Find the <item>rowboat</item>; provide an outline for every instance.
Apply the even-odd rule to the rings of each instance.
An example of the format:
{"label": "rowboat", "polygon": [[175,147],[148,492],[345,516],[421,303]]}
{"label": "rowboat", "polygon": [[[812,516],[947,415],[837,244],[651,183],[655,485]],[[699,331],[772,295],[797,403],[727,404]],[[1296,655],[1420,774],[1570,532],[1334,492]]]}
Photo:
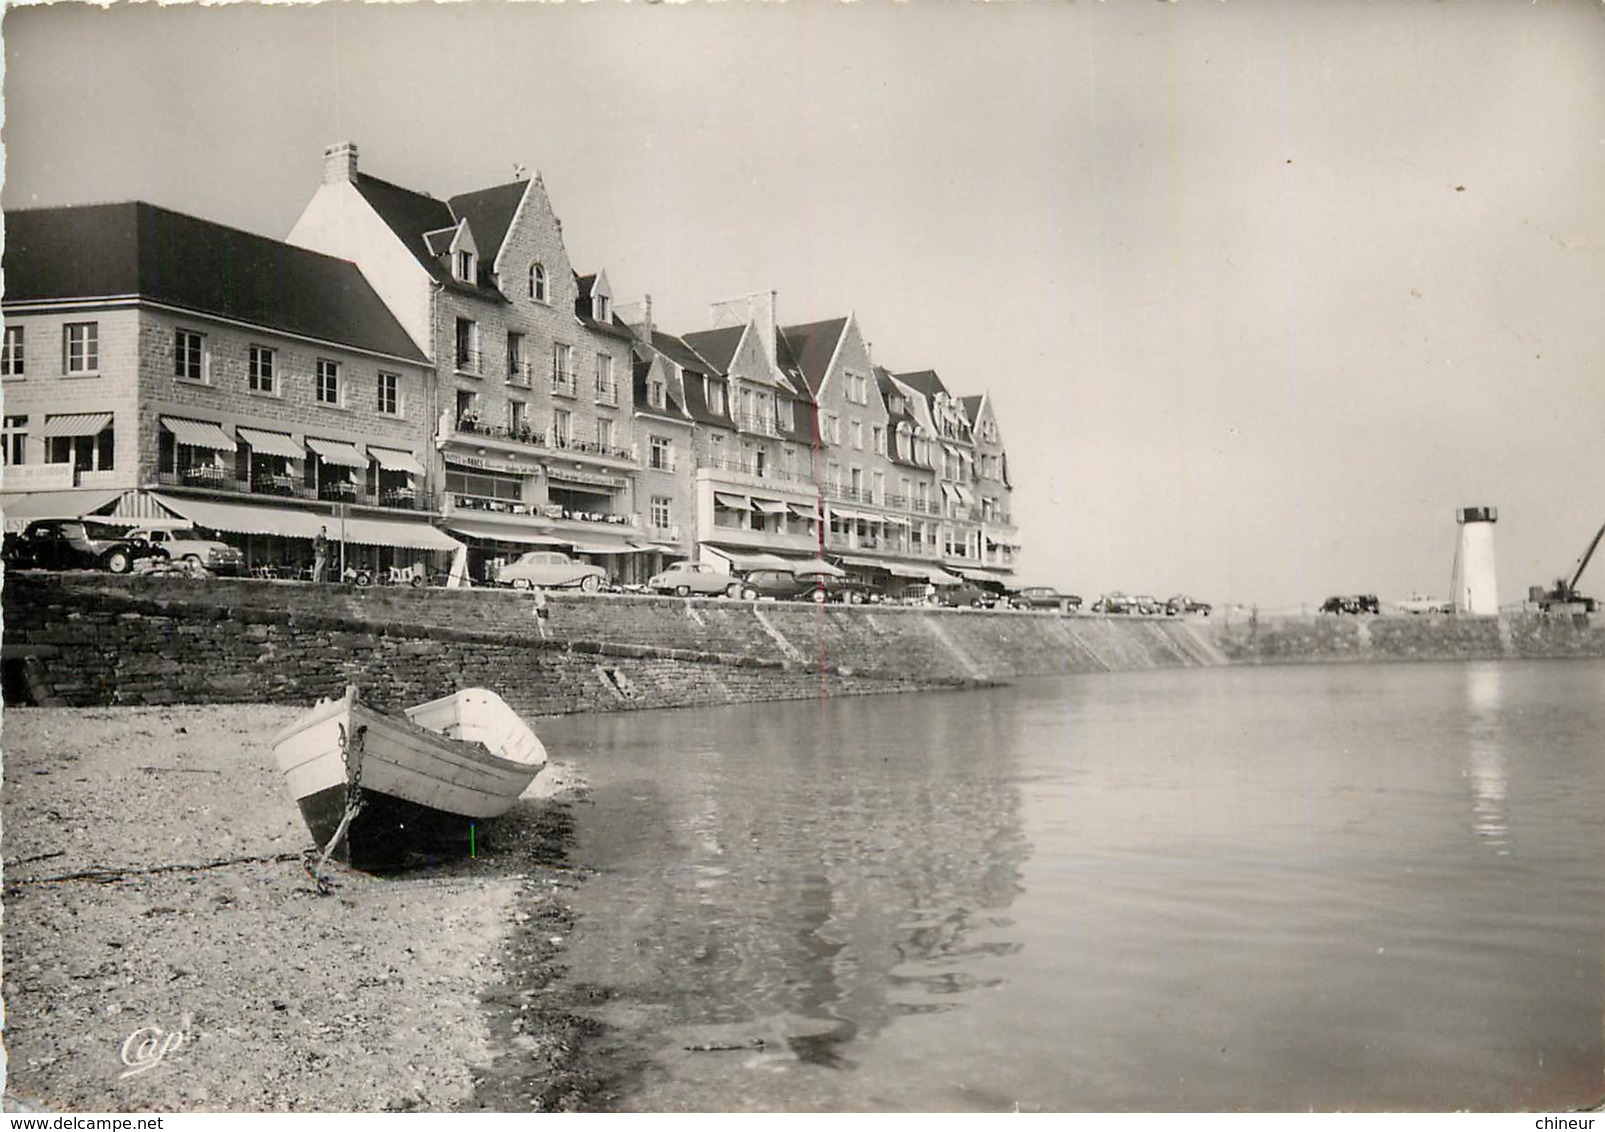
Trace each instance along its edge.
{"label": "rowboat", "polygon": [[276,761],[318,847],[356,868],[373,871],[398,867],[420,854],[469,846],[474,823],[506,813],[544,767],[548,755],[538,737],[500,697],[485,688],[471,688],[394,713],[363,703],[354,684],[341,697],[325,700],[279,732],[272,740]]}

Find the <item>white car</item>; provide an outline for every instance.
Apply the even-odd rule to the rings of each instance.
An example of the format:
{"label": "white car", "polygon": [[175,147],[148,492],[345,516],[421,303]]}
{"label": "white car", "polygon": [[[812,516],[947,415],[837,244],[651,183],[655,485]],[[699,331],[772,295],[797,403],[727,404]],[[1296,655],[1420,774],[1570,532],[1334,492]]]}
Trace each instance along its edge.
{"label": "white car", "polygon": [[1397,603],[1399,610],[1405,613],[1418,615],[1425,614],[1447,614],[1452,612],[1452,603],[1447,600],[1442,600],[1413,593],[1411,597]]}
{"label": "white car", "polygon": [[596,593],[608,576],[600,566],[570,558],[567,554],[551,551],[530,551],[500,568],[495,577],[497,583],[521,589],[577,587],[588,593]]}
{"label": "white car", "polygon": [[164,551],[171,562],[202,566],[211,572],[223,574],[238,574],[243,570],[244,558],[240,550],[221,541],[197,537],[190,531],[159,528],[136,528],[127,533],[129,539],[141,539]]}
{"label": "white car", "polygon": [[700,595],[709,596],[725,594],[735,581],[730,574],[719,571],[704,563],[688,562],[677,562],[649,579],[647,585],[650,591],[661,593],[670,593],[680,596]]}

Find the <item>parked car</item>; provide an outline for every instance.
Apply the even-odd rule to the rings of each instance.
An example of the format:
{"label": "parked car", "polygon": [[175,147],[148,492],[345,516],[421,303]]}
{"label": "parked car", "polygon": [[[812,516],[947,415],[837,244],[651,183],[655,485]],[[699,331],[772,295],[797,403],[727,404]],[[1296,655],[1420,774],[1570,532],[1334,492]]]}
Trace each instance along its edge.
{"label": "parked car", "polygon": [[729,590],[731,595],[749,601],[764,598],[779,600],[824,600],[824,591],[820,590],[817,584],[816,576],[798,577],[788,569],[766,569],[751,570],[740,580],[730,583]]}
{"label": "parked car", "polygon": [[680,596],[700,595],[704,596],[723,595],[733,582],[729,573],[722,572],[705,563],[683,561],[672,564],[662,572],[648,579],[647,586],[654,593],[670,593]]}
{"label": "parked car", "polygon": [[970,583],[964,583],[957,585],[936,587],[930,599],[932,604],[950,608],[991,608],[998,602],[998,595],[994,592]]}
{"label": "parked car", "polygon": [[1376,595],[1340,595],[1327,598],[1320,607],[1320,612],[1324,614],[1378,614],[1380,610],[1380,602]]}
{"label": "parked car", "polygon": [[1170,598],[1166,603],[1165,612],[1172,616],[1198,614],[1209,616],[1212,611],[1212,606],[1208,603],[1197,601],[1185,595],[1177,595]]}
{"label": "parked car", "polygon": [[588,593],[596,593],[608,576],[600,566],[570,558],[566,553],[550,551],[530,551],[500,568],[494,579],[497,583],[523,589],[535,587],[550,588],[578,587]]}
{"label": "parked car", "polygon": [[1134,595],[1130,600],[1133,612],[1148,615],[1156,615],[1165,613],[1165,605],[1151,595]]}
{"label": "parked car", "polygon": [[863,604],[880,598],[880,591],[870,583],[850,577],[822,574],[797,574],[798,580],[806,583],[814,592],[813,600],[854,604]]}
{"label": "parked car", "polygon": [[240,550],[224,542],[196,537],[192,532],[152,528],[135,528],[126,534],[129,539],[137,538],[163,550],[172,561],[201,566],[212,572],[222,574],[237,574],[243,571],[244,557]]}
{"label": "parked car", "polygon": [[1418,594],[1412,594],[1410,598],[1398,602],[1398,608],[1403,612],[1414,615],[1431,614],[1448,614],[1453,612],[1453,606],[1451,601],[1438,599]]}
{"label": "parked car", "polygon": [[1092,607],[1094,611],[1106,614],[1125,614],[1133,612],[1132,599],[1118,591],[1112,591],[1099,598]]}
{"label": "parked car", "polygon": [[1009,606],[1015,609],[1034,610],[1057,610],[1066,612],[1076,610],[1081,606],[1082,600],[1078,595],[1062,593],[1051,587],[1039,586],[1023,588],[1009,598]]}
{"label": "parked car", "polygon": [[45,519],[32,521],[21,533],[5,535],[1,553],[10,568],[73,569],[104,569],[116,574],[127,574],[139,559],[166,558],[168,553],[143,540],[127,538],[121,530],[90,521]]}

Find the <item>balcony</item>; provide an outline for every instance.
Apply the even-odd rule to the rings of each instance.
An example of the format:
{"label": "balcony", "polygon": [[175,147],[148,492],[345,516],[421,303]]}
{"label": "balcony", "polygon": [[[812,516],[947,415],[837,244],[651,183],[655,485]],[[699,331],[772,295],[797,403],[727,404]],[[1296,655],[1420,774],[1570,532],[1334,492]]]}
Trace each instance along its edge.
{"label": "balcony", "polygon": [[527,389],[533,387],[533,369],[530,362],[517,359],[508,359],[507,384]]}
{"label": "balcony", "polygon": [[577,453],[599,456],[608,459],[633,463],[637,462],[633,451],[591,441],[574,438],[555,437],[545,446],[552,450]]}
{"label": "balcony", "polygon": [[697,468],[731,472],[755,481],[763,482],[788,483],[806,485],[812,490],[812,477],[787,472],[776,466],[766,462],[760,467],[756,461],[749,461],[734,457],[698,456]]}
{"label": "balcony", "polygon": [[618,403],[618,386],[616,382],[605,382],[598,381],[596,388],[596,402],[602,405],[616,407]]}
{"label": "balcony", "polygon": [[780,435],[772,416],[767,417],[754,412],[735,409],[731,414],[733,420],[739,430],[767,437],[775,438]]}
{"label": "balcony", "polygon": [[480,353],[476,350],[464,348],[459,345],[455,354],[455,369],[457,373],[469,376],[482,376],[482,361]]}
{"label": "balcony", "polygon": [[501,443],[521,445],[546,450],[633,464],[639,463],[633,450],[567,436],[550,434],[525,425],[506,427],[485,424],[472,417],[462,417],[457,420],[453,434],[457,437],[483,438]]}
{"label": "balcony", "polygon": [[192,488],[228,494],[308,501],[317,500],[393,510],[427,511],[433,509],[433,499],[426,493],[398,486],[371,492],[364,487],[342,481],[331,481],[319,486],[306,485],[299,476],[280,474],[260,474],[250,479],[237,478],[232,472],[210,466],[199,466],[183,470],[157,473],[156,482],[159,486]]}
{"label": "balcony", "polygon": [[551,390],[554,395],[560,395],[568,397],[577,397],[577,380],[571,371],[554,369],[550,376]]}

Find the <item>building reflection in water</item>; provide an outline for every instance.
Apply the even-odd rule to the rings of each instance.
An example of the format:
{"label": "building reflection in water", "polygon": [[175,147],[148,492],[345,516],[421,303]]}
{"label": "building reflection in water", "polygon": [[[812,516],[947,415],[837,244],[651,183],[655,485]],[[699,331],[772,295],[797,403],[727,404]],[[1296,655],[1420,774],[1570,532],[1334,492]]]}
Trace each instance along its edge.
{"label": "building reflection in water", "polygon": [[1509,739],[1504,726],[1503,711],[1502,669],[1498,663],[1474,663],[1465,665],[1465,698],[1466,774],[1472,790],[1472,810],[1475,833],[1498,855],[1507,857],[1511,853],[1506,758]]}
{"label": "building reflection in water", "polygon": [[[606,973],[587,971],[673,1027],[750,1028],[771,1049],[823,1067],[850,1067],[846,1047],[904,1015],[957,1009],[967,993],[997,983],[992,958],[1018,951],[1005,912],[1019,891],[1020,868],[1028,853],[1014,768],[1016,715],[982,697],[907,697],[843,699],[610,719],[596,737],[609,762],[596,768],[597,810],[586,816],[597,850],[611,858],[579,897],[633,909],[622,926],[636,938],[605,948],[621,961]],[[629,777],[607,781],[624,766]]]}

